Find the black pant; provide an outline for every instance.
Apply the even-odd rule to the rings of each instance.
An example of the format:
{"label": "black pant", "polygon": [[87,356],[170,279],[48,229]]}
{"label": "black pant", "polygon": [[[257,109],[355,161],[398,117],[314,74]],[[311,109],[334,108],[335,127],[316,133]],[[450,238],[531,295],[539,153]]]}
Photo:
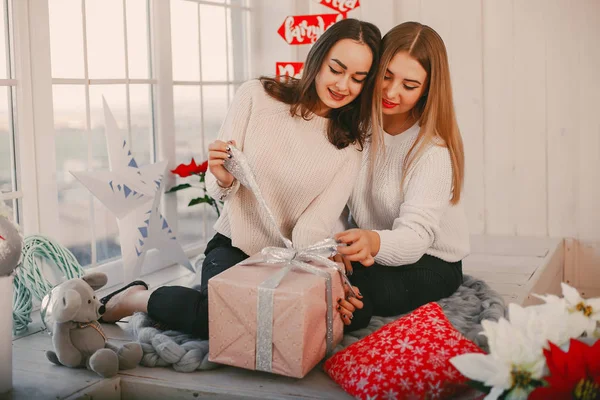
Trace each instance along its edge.
{"label": "black pant", "polygon": [[160,287],[151,294],[148,304],[148,315],[154,320],[167,328],[191,334],[202,339],[208,339],[208,280],[249,257],[238,248],[232,246],[231,240],[225,236],[218,233],[208,243],[205,252],[206,257],[202,265],[201,282],[200,290],[179,286]]}
{"label": "black pant", "polygon": [[358,263],[353,263],[353,273],[349,278],[353,285],[357,287],[363,296],[364,308],[355,310],[351,325],[345,327],[345,331],[349,332],[366,327],[374,315],[386,317],[402,314],[413,310],[424,304],[449,296],[454,293],[463,282],[462,267],[462,261],[450,263],[429,255],[425,255],[414,264],[402,266],[392,267],[375,264],[370,267],[365,267]]}

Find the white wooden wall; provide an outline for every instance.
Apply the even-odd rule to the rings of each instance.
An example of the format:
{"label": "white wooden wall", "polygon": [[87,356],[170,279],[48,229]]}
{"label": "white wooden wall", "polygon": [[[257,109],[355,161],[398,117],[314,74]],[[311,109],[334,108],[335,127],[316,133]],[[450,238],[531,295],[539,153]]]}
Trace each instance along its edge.
{"label": "white wooden wall", "polygon": [[[448,49],[457,115],[465,143],[467,166],[464,200],[472,233],[570,237],[587,246],[598,247],[592,252],[600,264],[600,0],[360,0],[361,6],[349,16],[376,23],[384,33],[398,23],[414,20],[430,25],[442,36]],[[263,4],[270,12],[261,27],[261,37],[267,37],[284,49],[286,57],[301,61],[307,52],[307,46],[291,48],[275,33],[285,15],[323,13],[331,11],[314,0],[279,1],[263,0]],[[275,59],[284,56],[268,50],[260,58],[271,70],[255,69],[260,73],[271,73]],[[600,287],[600,265],[596,265],[598,273],[594,277]],[[277,13],[271,8],[279,3]]]}

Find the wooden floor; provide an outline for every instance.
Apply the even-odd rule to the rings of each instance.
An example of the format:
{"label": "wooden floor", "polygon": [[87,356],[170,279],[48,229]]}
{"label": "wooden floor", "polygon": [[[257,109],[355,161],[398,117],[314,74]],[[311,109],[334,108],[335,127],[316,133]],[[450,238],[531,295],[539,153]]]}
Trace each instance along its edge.
{"label": "wooden floor", "polygon": [[[13,392],[0,398],[15,399],[189,399],[201,398],[226,399],[352,399],[317,368],[302,380],[226,367],[211,371],[188,373],[179,373],[170,369],[137,367],[112,379],[103,380],[90,371],[70,369],[51,365],[43,353],[52,347],[50,336],[41,330],[39,320],[31,326],[28,334],[13,340]],[[507,302],[526,304],[532,302],[531,293],[557,292],[563,274],[564,254],[562,240],[549,238],[526,238],[474,236],[472,240],[472,253],[464,262],[464,272],[483,279],[503,295]],[[144,278],[153,287],[165,284],[191,285],[196,278],[183,267],[173,267]],[[129,336],[122,325],[106,325],[106,333],[112,342],[126,342]]]}

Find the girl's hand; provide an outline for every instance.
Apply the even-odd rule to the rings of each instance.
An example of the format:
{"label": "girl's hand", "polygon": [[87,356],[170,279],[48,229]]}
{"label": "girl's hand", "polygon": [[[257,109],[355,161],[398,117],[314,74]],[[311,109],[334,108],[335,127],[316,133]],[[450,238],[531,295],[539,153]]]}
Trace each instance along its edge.
{"label": "girl's hand", "polygon": [[338,251],[347,261],[356,261],[367,267],[373,265],[375,255],[379,252],[380,246],[380,237],[376,232],[369,230],[355,229],[351,229],[344,232],[339,233],[335,235],[335,239],[343,244],[338,247]]}
{"label": "girl's hand", "polygon": [[209,145],[209,152],[208,163],[210,171],[215,177],[221,187],[226,188],[230,187],[233,184],[234,178],[223,166],[224,160],[231,157],[229,145],[235,145],[235,141],[230,141],[226,143],[217,139]]}
{"label": "girl's hand", "polygon": [[336,254],[333,258],[333,261],[341,263],[343,263],[344,267],[345,267],[346,275],[352,275],[353,271],[352,263],[340,254]]}
{"label": "girl's hand", "polygon": [[345,325],[350,325],[353,317],[353,312],[357,309],[363,309],[363,303],[360,299],[364,298],[360,293],[357,287],[353,286],[354,292],[357,293],[358,298],[350,297],[345,299],[339,298],[337,300],[337,309],[340,314]]}

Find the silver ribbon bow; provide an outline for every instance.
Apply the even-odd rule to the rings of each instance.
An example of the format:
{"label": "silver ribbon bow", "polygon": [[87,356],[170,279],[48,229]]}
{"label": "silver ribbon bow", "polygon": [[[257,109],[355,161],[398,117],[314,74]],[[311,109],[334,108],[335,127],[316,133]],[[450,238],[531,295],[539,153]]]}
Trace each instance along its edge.
{"label": "silver ribbon bow", "polygon": [[356,296],[343,268],[328,258],[337,255],[338,242],[331,238],[326,239],[302,250],[295,250],[292,241],[288,239],[281,233],[274,217],[262,194],[247,160],[244,154],[234,146],[230,144],[230,152],[232,157],[225,160],[224,166],[242,185],[252,191],[260,205],[279,234],[286,247],[266,247],[261,252],[262,257],[250,259],[243,261],[238,265],[254,265],[258,264],[285,265],[282,269],[261,283],[258,288],[256,355],[256,369],[261,371],[272,372],[273,303],[275,290],[287,274],[294,269],[299,269],[323,277],[326,281],[326,300],[327,304],[326,323],[326,343],[327,355],[331,354],[333,347],[333,305],[331,275],[325,270],[307,263],[312,262],[338,271],[343,280],[348,286],[351,295]]}

